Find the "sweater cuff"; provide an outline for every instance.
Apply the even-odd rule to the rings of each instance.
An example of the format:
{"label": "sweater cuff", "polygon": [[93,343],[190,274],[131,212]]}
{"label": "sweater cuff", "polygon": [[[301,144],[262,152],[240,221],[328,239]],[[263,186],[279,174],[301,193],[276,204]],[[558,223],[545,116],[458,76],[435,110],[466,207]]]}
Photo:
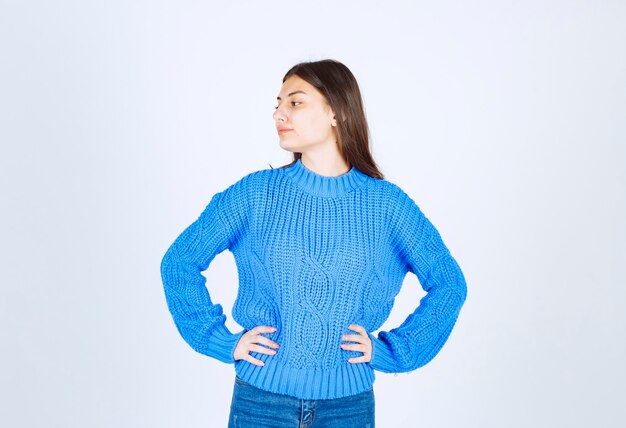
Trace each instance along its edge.
{"label": "sweater cuff", "polygon": [[391,373],[397,367],[397,363],[393,356],[393,353],[386,343],[376,337],[371,333],[368,334],[372,342],[372,355],[370,363],[373,369],[384,372]]}
{"label": "sweater cuff", "polygon": [[246,331],[245,329],[238,333],[233,334],[225,325],[221,324],[211,332],[211,336],[209,340],[209,348],[214,350],[214,357],[222,362],[234,364],[235,360],[233,354],[240,338]]}

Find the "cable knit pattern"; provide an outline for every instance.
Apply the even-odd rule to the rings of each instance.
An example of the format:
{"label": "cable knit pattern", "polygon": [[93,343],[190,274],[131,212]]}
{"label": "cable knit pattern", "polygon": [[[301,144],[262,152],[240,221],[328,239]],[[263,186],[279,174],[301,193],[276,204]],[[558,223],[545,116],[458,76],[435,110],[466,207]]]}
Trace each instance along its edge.
{"label": "cable knit pattern", "polygon": [[[374,372],[408,372],[426,364],[437,354],[449,337],[466,297],[466,283],[462,272],[435,228],[412,199],[394,183],[367,176],[355,168],[338,177],[322,176],[308,170],[299,160],[289,167],[256,171],[247,175],[221,192],[214,195],[198,219],[182,232],[167,251],[161,263],[161,271],[167,304],[182,338],[196,351],[234,365],[237,376],[260,389],[305,399],[332,399],[360,393],[370,388],[375,380]],[[222,306],[211,301],[202,273],[216,255],[227,249],[233,253],[238,271],[239,289],[233,308],[233,318],[244,330],[233,334],[226,326]],[[387,320],[407,272],[415,273],[426,293],[413,313],[397,328],[373,334]],[[277,328],[276,332],[265,335],[281,345],[274,356],[251,352],[252,356],[265,362],[265,366],[257,366],[244,360],[234,361],[233,354],[241,334],[258,325],[269,325]],[[373,344],[372,360],[366,363],[351,363],[347,360],[362,353],[340,349],[343,334],[357,334],[347,328],[351,324],[362,325],[368,332]]]}

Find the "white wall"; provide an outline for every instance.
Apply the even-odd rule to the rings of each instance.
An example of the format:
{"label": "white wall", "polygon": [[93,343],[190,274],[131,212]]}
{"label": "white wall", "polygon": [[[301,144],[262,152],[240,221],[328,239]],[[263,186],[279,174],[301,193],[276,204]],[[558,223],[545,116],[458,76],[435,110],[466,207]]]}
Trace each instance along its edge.
{"label": "white wall", "polygon": [[[432,363],[407,376],[378,373],[375,385],[377,426],[499,427],[616,426],[624,419],[626,258],[626,3],[618,1],[480,1],[333,2],[211,1],[3,1],[0,7],[0,188],[2,193],[0,311],[0,419],[5,427],[128,427],[227,426],[234,368],[196,353],[179,336],[166,306],[159,269],[162,256],[175,237],[197,217],[211,197],[247,173],[288,162],[291,154],[280,150],[271,115],[283,74],[298,61],[334,58],[349,66],[361,84],[373,140],[373,152],[387,178],[405,189],[433,221],[466,275],[469,296],[449,341]],[[236,268],[230,252],[221,253],[205,273],[213,299],[226,307],[229,327],[237,328],[229,313],[236,293]],[[411,274],[384,329],[395,327],[415,308],[421,290]]]}

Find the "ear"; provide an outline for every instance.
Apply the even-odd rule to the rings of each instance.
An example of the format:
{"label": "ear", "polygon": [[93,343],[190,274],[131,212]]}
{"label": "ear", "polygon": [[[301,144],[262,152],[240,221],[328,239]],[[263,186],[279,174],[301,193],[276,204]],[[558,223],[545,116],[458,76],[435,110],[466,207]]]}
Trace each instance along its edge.
{"label": "ear", "polygon": [[[333,126],[337,126],[336,117],[334,114],[333,117],[331,124]],[[346,117],[345,114],[342,113],[342,122],[344,122],[346,121]]]}

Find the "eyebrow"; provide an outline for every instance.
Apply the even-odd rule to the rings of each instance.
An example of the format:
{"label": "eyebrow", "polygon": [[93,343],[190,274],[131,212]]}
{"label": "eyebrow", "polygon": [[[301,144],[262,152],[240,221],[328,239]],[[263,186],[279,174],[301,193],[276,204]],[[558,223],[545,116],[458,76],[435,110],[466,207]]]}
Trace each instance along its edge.
{"label": "eyebrow", "polygon": [[[292,92],[287,95],[287,97],[289,97],[296,94],[300,93],[306,95],[307,95],[304,91],[300,90],[298,90],[293,92]],[[281,99],[278,95],[277,100],[281,100]]]}

